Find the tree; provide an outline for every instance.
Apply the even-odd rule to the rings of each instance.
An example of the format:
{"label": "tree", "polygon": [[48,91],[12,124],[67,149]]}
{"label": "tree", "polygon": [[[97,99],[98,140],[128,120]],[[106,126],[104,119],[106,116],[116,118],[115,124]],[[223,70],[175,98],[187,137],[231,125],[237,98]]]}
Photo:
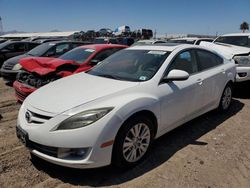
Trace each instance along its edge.
{"label": "tree", "polygon": [[249,30],[249,24],[247,22],[243,22],[240,26],[240,30],[244,31],[243,32],[243,33],[247,30]]}

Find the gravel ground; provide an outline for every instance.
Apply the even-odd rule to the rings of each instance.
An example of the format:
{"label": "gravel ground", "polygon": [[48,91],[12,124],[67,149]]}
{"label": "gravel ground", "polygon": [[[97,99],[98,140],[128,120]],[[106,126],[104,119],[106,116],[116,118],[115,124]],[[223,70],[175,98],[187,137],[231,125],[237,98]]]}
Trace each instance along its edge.
{"label": "gravel ground", "polygon": [[86,170],[80,170],[60,167],[35,158],[32,159],[28,151],[17,139],[15,133],[15,128],[17,115],[20,105],[15,101],[13,88],[6,86],[0,78],[0,113],[4,117],[0,121],[0,187],[44,187],[48,188],[53,187],[58,187],[62,188],[78,186],[93,187],[109,186],[118,187],[213,187],[250,187],[250,89],[249,91],[250,83],[238,84],[235,89],[236,93],[230,110],[224,114],[220,114],[215,111],[210,112],[176,129],[156,140],[148,158],[136,167],[125,171],[121,171],[113,167],[107,167],[98,169]]}

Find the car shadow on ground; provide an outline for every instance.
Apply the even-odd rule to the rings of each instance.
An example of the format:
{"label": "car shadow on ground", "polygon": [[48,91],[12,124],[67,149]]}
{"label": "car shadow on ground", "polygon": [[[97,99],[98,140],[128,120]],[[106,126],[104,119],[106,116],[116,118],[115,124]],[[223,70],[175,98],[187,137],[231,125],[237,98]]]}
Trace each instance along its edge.
{"label": "car shadow on ground", "polygon": [[35,167],[39,170],[43,171],[53,178],[57,178],[63,182],[68,183],[75,185],[84,185],[97,187],[104,186],[117,185],[128,181],[138,177],[156,168],[167,161],[177,152],[188,145],[196,145],[199,147],[203,147],[209,143],[197,141],[199,138],[214,129],[226,120],[237,113],[243,108],[244,104],[239,101],[234,99],[231,106],[230,110],[225,113],[221,113],[217,111],[212,111],[191,121],[161,137],[155,141],[153,146],[147,158],[135,167],[130,169],[124,170],[120,170],[114,167],[110,166],[97,169],[73,169],[62,167],[49,163],[37,158],[33,158],[32,161]]}
{"label": "car shadow on ground", "polygon": [[232,95],[236,98],[245,99],[250,99],[250,81],[244,81],[246,82],[235,83],[234,86],[234,95]]}

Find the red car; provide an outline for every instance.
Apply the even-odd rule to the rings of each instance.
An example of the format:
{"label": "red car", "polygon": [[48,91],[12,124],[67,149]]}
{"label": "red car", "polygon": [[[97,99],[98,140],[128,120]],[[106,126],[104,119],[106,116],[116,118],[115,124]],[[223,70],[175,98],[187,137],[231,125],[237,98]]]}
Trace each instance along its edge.
{"label": "red car", "polygon": [[70,51],[66,53],[58,58],[38,57],[33,57],[25,58],[21,59],[19,63],[22,67],[23,71],[17,75],[17,79],[13,85],[15,89],[17,101],[21,102],[30,94],[40,87],[53,81],[70,75],[88,70],[94,66],[99,62],[103,60],[112,54],[118,51],[127,47],[128,46],[123,45],[109,44],[95,44],[91,45],[87,45],[81,46]]}

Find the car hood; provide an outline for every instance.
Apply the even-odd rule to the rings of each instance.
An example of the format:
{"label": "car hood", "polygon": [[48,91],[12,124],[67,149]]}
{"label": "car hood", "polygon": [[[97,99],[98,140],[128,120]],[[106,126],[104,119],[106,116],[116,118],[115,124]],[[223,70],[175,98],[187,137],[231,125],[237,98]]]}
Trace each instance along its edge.
{"label": "car hood", "polygon": [[30,72],[34,72],[42,76],[48,74],[52,72],[55,72],[58,67],[63,65],[68,64],[79,66],[75,61],[71,60],[64,60],[56,58],[40,57],[31,57],[27,58],[24,58],[20,60],[20,63],[24,69]]}
{"label": "car hood", "polygon": [[27,54],[24,54],[20,55],[13,57],[9,59],[4,62],[5,65],[10,65],[8,66],[12,65],[13,66],[19,63],[19,60],[23,58],[29,57],[29,55]]}
{"label": "car hood", "polygon": [[97,76],[90,75],[85,73],[79,73],[72,76],[60,79],[45,86],[41,88],[29,95],[25,101],[25,104],[32,107],[49,113],[58,114],[64,112],[73,108],[93,101],[116,93],[138,85],[138,82],[132,82],[116,80]]}
{"label": "car hood", "polygon": [[250,53],[250,48],[237,46],[233,45],[226,44],[222,43],[217,43],[205,42],[201,42],[200,45],[203,46],[207,47],[220,53],[226,57],[226,58],[231,59],[236,55],[242,55],[240,54],[249,55]]}

